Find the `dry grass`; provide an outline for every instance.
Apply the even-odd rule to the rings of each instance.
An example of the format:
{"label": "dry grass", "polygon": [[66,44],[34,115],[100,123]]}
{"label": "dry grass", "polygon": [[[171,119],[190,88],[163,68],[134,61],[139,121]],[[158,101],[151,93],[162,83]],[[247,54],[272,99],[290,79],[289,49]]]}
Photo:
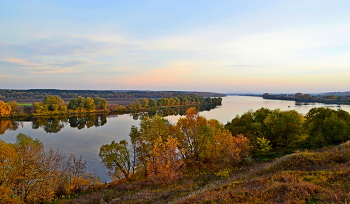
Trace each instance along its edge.
{"label": "dry grass", "polygon": [[317,151],[308,151],[291,154],[278,159],[273,162],[266,164],[254,164],[232,172],[230,179],[218,179],[215,175],[206,177],[198,176],[198,178],[184,179],[169,186],[165,186],[155,185],[146,180],[127,184],[110,185],[99,192],[88,194],[72,200],[62,201],[62,203],[180,203],[184,204],[191,203],[244,203],[248,204],[257,203],[300,204],[305,203],[349,203],[350,197],[350,141],[336,147],[328,148],[324,148]]}

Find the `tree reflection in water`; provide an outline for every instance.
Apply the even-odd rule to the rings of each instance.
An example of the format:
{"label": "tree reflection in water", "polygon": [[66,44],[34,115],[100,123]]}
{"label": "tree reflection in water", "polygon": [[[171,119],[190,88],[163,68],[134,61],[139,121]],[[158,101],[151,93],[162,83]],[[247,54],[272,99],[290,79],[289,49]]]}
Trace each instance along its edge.
{"label": "tree reflection in water", "polygon": [[[173,115],[177,116],[175,115],[185,116],[188,109],[192,107],[193,106],[187,106],[185,107],[176,107],[163,109],[148,111],[149,112],[131,113],[130,116],[135,120],[141,120],[145,117],[151,117],[155,115],[160,115],[163,117]],[[210,104],[206,104],[206,105],[195,106],[199,112],[206,111],[208,111],[216,108],[218,106]]]}
{"label": "tree reflection in water", "polygon": [[105,125],[107,122],[107,115],[77,115],[75,116],[58,116],[44,117],[32,118],[32,127],[33,129],[37,129],[42,127],[47,133],[57,133],[67,125],[69,124],[71,128],[76,128],[80,129],[93,127],[93,126],[97,127]]}
{"label": "tree reflection in water", "polygon": [[0,134],[4,134],[6,132],[4,131],[11,130],[17,130],[20,126],[23,127],[23,125],[22,121],[17,121],[13,119],[9,119],[3,120],[0,119]]}

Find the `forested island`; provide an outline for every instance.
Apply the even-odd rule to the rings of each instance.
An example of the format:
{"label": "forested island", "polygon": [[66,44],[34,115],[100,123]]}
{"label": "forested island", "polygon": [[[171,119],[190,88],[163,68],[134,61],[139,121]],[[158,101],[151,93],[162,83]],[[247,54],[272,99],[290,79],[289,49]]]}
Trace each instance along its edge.
{"label": "forested island", "polygon": [[100,147],[99,156],[114,181],[105,185],[92,174],[85,171],[85,163],[73,156],[68,157],[43,146],[41,142],[23,134],[17,135],[17,141],[13,144],[0,141],[1,148],[0,161],[3,168],[0,169],[0,201],[7,203],[138,203],[217,203],[341,203],[349,200],[350,148],[350,112],[321,107],[313,108],[304,116],[293,110],[285,111],[263,108],[238,115],[225,125],[218,121],[201,116],[196,108],[190,107],[185,116],[172,123],[160,115],[147,116],[142,119],[138,127],[132,125],[129,135],[129,141],[113,141]]}
{"label": "forested island", "polygon": [[[36,116],[45,115],[83,114],[90,113],[130,113],[155,110],[164,108],[194,105],[221,105],[222,99],[221,97],[208,97],[217,94],[212,93],[208,93],[209,96],[204,97],[200,94],[188,93],[173,93],[170,95],[178,95],[174,97],[164,98],[144,98],[134,99],[133,101],[129,101],[128,105],[108,104],[107,100],[98,96],[92,97],[86,97],[78,96],[75,98],[70,98],[68,102],[65,102],[59,95],[46,95],[47,91],[43,91],[44,96],[41,102],[25,103],[19,103],[15,100],[6,102],[0,100],[0,117]],[[165,95],[169,96],[169,92],[148,92],[143,94],[147,96]],[[27,92],[21,92],[21,96],[11,95],[11,98],[15,96],[21,99],[28,97]],[[81,91],[82,94],[87,93],[91,94],[96,93],[106,93],[102,91]],[[50,90],[50,93],[55,91],[60,92],[56,90]],[[11,91],[7,91],[7,97]],[[132,95],[137,93],[126,93]],[[61,95],[65,93],[67,92],[62,92]],[[77,91],[73,93],[79,92]]]}
{"label": "forested island", "polygon": [[291,100],[299,102],[314,102],[318,103],[335,104],[350,104],[350,92],[333,92],[321,94],[305,94],[298,92],[300,93],[292,94],[273,94],[265,93],[261,96],[265,99],[280,100]]}

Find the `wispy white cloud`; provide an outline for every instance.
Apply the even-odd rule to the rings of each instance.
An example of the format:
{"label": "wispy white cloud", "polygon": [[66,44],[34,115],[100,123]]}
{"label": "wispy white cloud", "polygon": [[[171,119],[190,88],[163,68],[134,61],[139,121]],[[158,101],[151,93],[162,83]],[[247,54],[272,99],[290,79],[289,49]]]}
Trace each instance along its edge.
{"label": "wispy white cloud", "polygon": [[12,57],[11,58],[3,59],[1,59],[1,61],[14,63],[25,66],[34,66],[38,65],[34,63],[24,59],[20,59]]}
{"label": "wispy white cloud", "polygon": [[67,74],[78,73],[82,71],[79,71],[73,68],[63,68],[61,69],[46,70],[40,71],[28,71],[28,73],[37,74]]}

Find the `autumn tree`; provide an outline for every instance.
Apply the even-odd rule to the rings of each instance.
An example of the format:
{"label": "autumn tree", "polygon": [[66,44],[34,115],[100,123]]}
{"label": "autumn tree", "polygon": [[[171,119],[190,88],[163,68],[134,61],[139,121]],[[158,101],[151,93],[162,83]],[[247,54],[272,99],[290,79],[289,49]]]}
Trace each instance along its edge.
{"label": "autumn tree", "polygon": [[11,106],[6,104],[2,101],[0,101],[0,116],[5,116],[10,115],[11,111]]}
{"label": "autumn tree", "polygon": [[[225,129],[223,125],[216,120],[209,120],[199,115],[197,110],[194,108],[189,108],[185,118],[180,118],[174,126],[173,136],[178,140],[180,151],[184,160],[188,166],[195,166],[199,167],[204,166],[211,168],[214,166],[222,166],[215,168],[220,168],[223,166],[233,165],[238,163],[249,154],[245,154],[250,152],[250,140],[242,135],[238,137],[233,137],[229,131]],[[239,144],[238,140],[242,140],[245,145],[237,145]]]}
{"label": "autumn tree", "polygon": [[191,108],[187,110],[185,118],[179,118],[174,128],[174,137],[178,140],[180,149],[182,150],[182,155],[186,162],[191,164],[196,165],[196,163],[201,162],[203,157],[206,155],[206,147],[213,138],[215,134],[212,128],[207,125],[207,121],[203,116],[199,116],[198,112],[195,108]]}
{"label": "autumn tree", "polygon": [[0,140],[0,202],[9,203],[40,203],[52,201],[56,197],[60,195],[65,195],[79,192],[97,180],[85,173],[85,162],[73,156],[67,157],[61,153],[50,148],[45,148],[39,140],[27,136],[23,134],[18,134],[15,144],[7,144]]}
{"label": "autumn tree", "polygon": [[160,137],[164,139],[170,134],[170,124],[168,120],[158,115],[151,118],[147,117],[141,120],[139,129],[132,125],[131,130],[129,135],[132,143],[135,147],[137,152],[137,157],[139,164],[139,168],[142,168],[147,176],[147,165],[149,161],[153,159],[153,157],[151,153],[157,139]]}
{"label": "autumn tree", "polygon": [[16,196],[14,188],[15,188],[14,184],[16,180],[16,176],[15,165],[18,159],[19,158],[14,145],[6,143],[1,140],[0,141],[0,203],[20,203],[20,199]]}
{"label": "autumn tree", "polygon": [[114,141],[111,142],[111,144],[102,145],[100,148],[100,152],[99,155],[102,160],[102,161],[105,166],[109,171],[109,174],[114,178],[119,179],[126,178],[128,181],[133,173],[134,173],[135,169],[135,159],[132,154],[132,149],[129,149],[128,144],[129,143],[124,140],[123,140],[118,143]]}
{"label": "autumn tree", "polygon": [[47,172],[48,169],[58,167],[58,163],[54,155],[51,155],[54,157],[46,157],[42,143],[36,139],[35,140],[23,134],[19,134],[16,141],[15,146],[16,151],[19,155],[19,159],[15,166],[17,175],[16,176],[16,180],[14,184],[17,196],[26,203],[34,203],[46,200],[49,200],[54,197],[56,172],[50,171]]}
{"label": "autumn tree", "polygon": [[147,165],[148,177],[156,183],[169,184],[177,180],[183,176],[181,169],[184,163],[181,157],[180,151],[178,148],[178,143],[176,139],[169,136],[164,140],[161,136],[157,138],[151,152],[152,160],[149,160]]}

